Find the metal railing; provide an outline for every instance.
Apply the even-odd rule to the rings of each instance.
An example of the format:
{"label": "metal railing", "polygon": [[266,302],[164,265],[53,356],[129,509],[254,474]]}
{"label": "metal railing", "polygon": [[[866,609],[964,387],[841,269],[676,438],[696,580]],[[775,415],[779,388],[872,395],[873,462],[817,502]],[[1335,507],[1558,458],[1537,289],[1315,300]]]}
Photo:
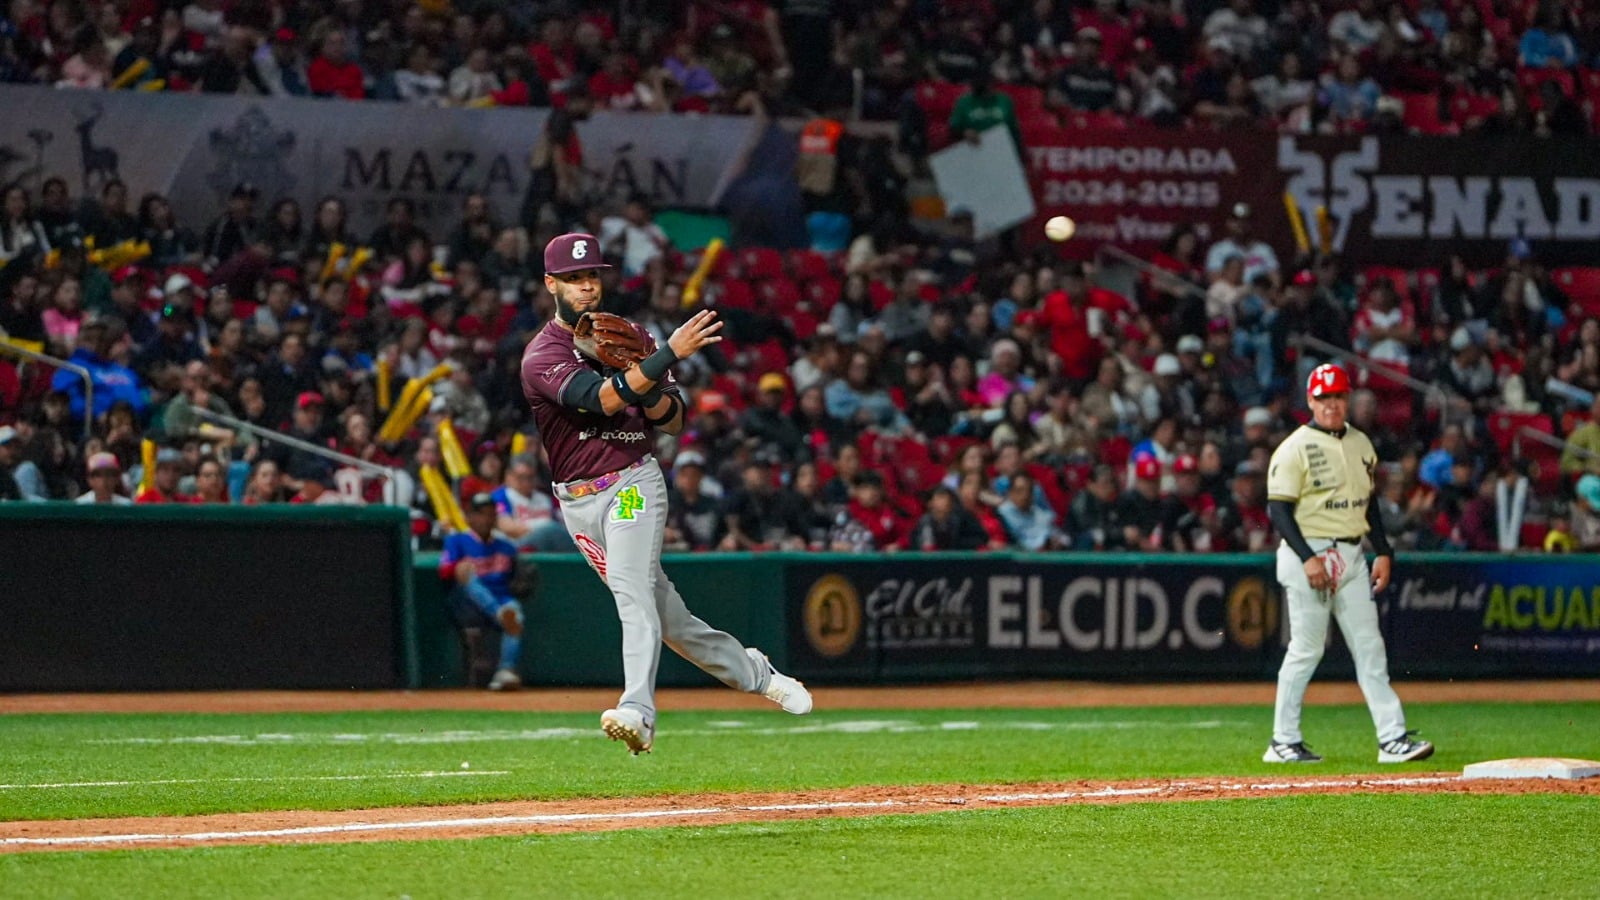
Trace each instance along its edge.
{"label": "metal railing", "polygon": [[85,386],[84,401],[84,412],[82,425],[83,437],[85,441],[91,436],[94,417],[94,393],[92,375],[88,369],[72,362],[22,347],[5,340],[0,340],[0,353],[10,354],[21,358],[42,363],[73,372],[83,380]]}
{"label": "metal railing", "polygon": [[1309,335],[1292,336],[1289,343],[1299,349],[1312,349],[1322,356],[1333,357],[1353,369],[1360,368],[1379,373],[1385,378],[1405,386],[1414,392],[1423,394],[1427,401],[1437,400],[1442,422],[1449,420],[1449,400],[1464,400],[1460,396],[1440,385],[1415,378],[1408,373],[1372,360]]}
{"label": "metal railing", "polygon": [[297,449],[383,479],[383,496],[385,505],[405,507],[409,505],[415,490],[415,482],[404,469],[384,466],[238,419],[206,409],[192,407],[194,413],[203,420],[256,436],[261,440],[275,442]]}
{"label": "metal railing", "polygon": [[193,413],[202,419],[239,431],[250,433],[263,440],[275,442],[351,467],[359,469],[367,474],[391,478],[396,469],[384,466],[291,436],[278,431],[260,426],[204,408],[192,407]]}
{"label": "metal railing", "polygon": [[1182,289],[1186,294],[1203,300],[1206,296],[1205,289],[1183,277],[1170,271],[1156,266],[1114,245],[1104,244],[1097,249],[1097,257],[1108,256],[1168,286]]}

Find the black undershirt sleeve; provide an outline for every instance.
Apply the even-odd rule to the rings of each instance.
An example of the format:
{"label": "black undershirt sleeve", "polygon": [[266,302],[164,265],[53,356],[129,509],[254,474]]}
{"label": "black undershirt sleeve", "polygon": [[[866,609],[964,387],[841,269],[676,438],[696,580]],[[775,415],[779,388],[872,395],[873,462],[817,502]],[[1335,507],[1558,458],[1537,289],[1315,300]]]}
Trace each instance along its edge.
{"label": "black undershirt sleeve", "polygon": [[606,382],[599,374],[587,369],[580,369],[570,379],[562,391],[560,399],[562,404],[568,408],[591,412],[600,412],[603,408],[599,395],[601,388]]}
{"label": "black undershirt sleeve", "polygon": [[1393,556],[1393,549],[1388,540],[1382,521],[1382,516],[1377,496],[1375,494],[1369,501],[1367,511],[1367,520],[1369,528],[1368,538],[1377,557]]}
{"label": "black undershirt sleeve", "polygon": [[1288,545],[1304,563],[1316,554],[1307,542],[1294,518],[1295,504],[1291,501],[1269,499],[1267,505],[1268,516],[1273,525]]}

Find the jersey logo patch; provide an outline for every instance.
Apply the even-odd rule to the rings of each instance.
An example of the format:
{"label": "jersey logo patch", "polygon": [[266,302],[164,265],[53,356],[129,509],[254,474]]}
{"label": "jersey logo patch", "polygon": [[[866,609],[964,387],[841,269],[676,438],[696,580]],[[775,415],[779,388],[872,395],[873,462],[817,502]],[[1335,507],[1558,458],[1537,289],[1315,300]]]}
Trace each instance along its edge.
{"label": "jersey logo patch", "polygon": [[646,507],[646,502],[637,485],[630,485],[616,495],[610,515],[612,521],[635,521],[637,513],[644,511]]}

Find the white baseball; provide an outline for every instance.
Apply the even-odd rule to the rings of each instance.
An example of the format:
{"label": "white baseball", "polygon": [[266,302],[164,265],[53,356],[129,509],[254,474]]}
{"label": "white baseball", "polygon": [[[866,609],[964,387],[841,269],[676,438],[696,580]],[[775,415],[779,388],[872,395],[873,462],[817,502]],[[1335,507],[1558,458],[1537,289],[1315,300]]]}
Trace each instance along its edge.
{"label": "white baseball", "polygon": [[1076,224],[1070,217],[1057,215],[1051,218],[1045,223],[1045,233],[1050,240],[1058,242],[1066,241],[1072,237],[1076,229]]}

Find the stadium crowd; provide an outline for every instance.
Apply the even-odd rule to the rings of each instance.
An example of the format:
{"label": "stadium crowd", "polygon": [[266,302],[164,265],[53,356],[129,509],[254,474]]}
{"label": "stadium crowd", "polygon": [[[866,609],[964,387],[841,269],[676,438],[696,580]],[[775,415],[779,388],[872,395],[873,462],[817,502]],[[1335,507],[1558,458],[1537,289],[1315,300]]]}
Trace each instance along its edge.
{"label": "stadium crowd", "polygon": [[[1265,513],[1265,463],[1276,442],[1303,417],[1304,375],[1329,346],[1368,359],[1350,414],[1383,457],[1381,508],[1399,548],[1600,549],[1600,388],[1600,289],[1549,271],[1518,241],[1496,268],[1474,272],[1452,257],[1433,268],[1380,270],[1330,255],[1280,261],[1252,230],[1251,209],[1235,206],[1226,236],[1208,246],[1180,227],[1131,292],[1110,291],[1097,270],[1014,240],[975,240],[969,213],[913,224],[906,193],[927,121],[891,146],[868,141],[842,157],[850,171],[807,199],[850,224],[843,251],[740,249],[719,256],[702,299],[728,320],[728,341],[677,369],[694,402],[689,432],[660,446],[674,485],[669,542],[675,548],[1261,550],[1276,542]],[[460,439],[471,471],[452,485],[461,498],[494,492],[502,531],[528,552],[568,548],[517,376],[522,347],[552,313],[537,250],[568,227],[598,233],[608,260],[606,303],[663,338],[696,307],[683,294],[701,251],[674,247],[642,196],[617,204],[572,203],[559,189],[533,197],[520,222],[497,222],[483,196],[468,196],[450,233],[426,234],[403,198],[372,233],[353,234],[341,199],[330,195],[310,211],[241,183],[213,220],[180,221],[164,197],[112,179],[90,198],[51,178],[36,196],[14,185],[0,199],[0,327],[8,338],[68,359],[91,373],[92,404],[77,374],[0,356],[0,501],[326,503],[382,501],[385,480],[205,418],[206,409],[422,479],[422,467],[446,468],[441,421]],[[979,83],[953,123],[985,122],[986,71],[1050,85],[1069,108],[1097,36],[1121,74],[1152,51],[1203,67],[1271,59],[1287,36],[1309,42],[1308,67],[1382,64],[1385,52],[1442,53],[1451,35],[1483,26],[1473,8],[1360,4],[1327,19],[1310,3],[1173,8],[959,3],[848,8],[834,3],[695,3],[667,28],[596,5],[534,19],[533,4],[488,5],[480,15],[426,4],[39,4],[11,3],[1,68],[14,76],[72,79],[89,34],[113,61],[109,39],[156,21],[194,51],[189,70],[169,59],[141,74],[201,86],[220,57],[242,72],[230,89],[281,85],[260,74],[263,46],[285,86],[308,41],[350,54],[342,94],[387,97],[382,82],[436,84],[430,102],[471,102],[506,89],[508,57],[531,97],[620,106],[603,85],[653,61],[685,90],[701,71],[663,54],[734,40],[770,110],[838,104],[828,78],[858,64],[903,93],[866,111],[915,121],[910,73]],[[447,362],[424,413],[403,435],[385,434],[383,404]],[[419,538],[436,544],[449,530],[420,486],[411,501]],[[147,240],[149,257],[109,267],[95,249]],[[727,77],[713,66],[707,53],[705,109],[725,110]],[[1582,17],[1558,45],[1593,58],[1593,21]],[[1215,122],[1201,91],[1183,91],[1182,111]],[[413,79],[370,62],[405,48]],[[1569,439],[1564,450],[1523,436],[1524,427]],[[1304,102],[1320,109],[1334,93],[1308,86]],[[1406,378],[1443,387],[1444,397],[1412,392]],[[1309,117],[1322,124],[1358,118],[1324,110]]]}
{"label": "stadium crowd", "polygon": [[1591,4],[1550,0],[1187,0],[1092,0],[890,0],[692,0],[688,2],[451,2],[438,0],[12,0],[0,16],[0,80],[64,85],[385,100],[434,105],[556,105],[580,95],[600,109],[792,115],[821,110],[859,84],[861,116],[901,122],[906,141],[942,143],[967,120],[949,121],[956,99],[970,85],[996,83],[1015,131],[1082,123],[1281,127],[1297,131],[1355,131],[1589,133],[1600,97],[1600,11]]}

